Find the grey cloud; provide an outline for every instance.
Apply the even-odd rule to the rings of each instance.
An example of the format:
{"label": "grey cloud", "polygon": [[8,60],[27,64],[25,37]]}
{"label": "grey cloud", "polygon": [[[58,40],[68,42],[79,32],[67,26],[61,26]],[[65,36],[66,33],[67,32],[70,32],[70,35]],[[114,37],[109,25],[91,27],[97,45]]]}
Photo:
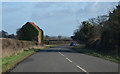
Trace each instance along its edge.
{"label": "grey cloud", "polygon": [[5,12],[14,12],[19,10],[21,8],[17,8],[13,7],[15,8],[6,6],[4,7],[2,7],[2,11]]}
{"label": "grey cloud", "polygon": [[[65,7],[69,8],[70,7],[71,8],[75,6],[76,5],[80,5],[80,2],[69,2],[71,3],[65,2],[40,2],[36,4],[35,7],[36,8],[43,8],[56,7],[60,7],[67,8]],[[81,3],[84,4],[86,3]]]}
{"label": "grey cloud", "polygon": [[[89,4],[84,7],[85,8],[80,9],[82,8],[75,8],[72,4],[71,6],[72,6],[74,7],[69,7],[70,5],[71,4],[67,3],[69,4],[65,3],[66,4],[62,3],[61,4],[59,3],[58,2],[58,7],[60,4],[61,8],[56,7],[56,9],[52,9],[52,11],[46,10],[41,8],[41,11],[37,12],[34,12],[32,17],[35,19],[66,19],[64,18],[68,19],[66,18],[71,18],[76,16],[78,18],[85,19],[94,18],[92,17],[97,17],[99,15],[107,14],[107,10],[110,10],[108,9],[114,6],[115,6],[116,3],[108,3],[104,2],[106,3],[100,3],[102,2],[97,3],[93,2],[94,3],[87,3]],[[50,4],[48,3],[45,4],[48,4],[48,6],[51,6],[54,4],[57,6],[57,4],[54,3],[50,3],[51,4],[49,5]],[[78,3],[78,6],[80,6],[80,3]],[[67,6],[68,4],[69,6],[67,8]],[[44,6],[44,3],[43,4]]]}
{"label": "grey cloud", "polygon": [[115,3],[111,2],[113,3],[109,2],[100,2],[96,3],[91,3],[84,8],[85,9],[80,9],[77,14],[79,16],[77,17],[85,18],[89,18],[87,19],[92,18],[99,16],[100,15],[104,15],[110,13],[108,12],[112,10],[110,9],[114,9],[117,4],[118,3]]}
{"label": "grey cloud", "polygon": [[17,3],[13,2],[9,3],[11,2],[5,2],[2,4],[2,8],[3,12],[14,12],[19,11],[24,8],[27,6],[23,3],[19,2]]}
{"label": "grey cloud", "polygon": [[[55,18],[59,18],[60,19],[65,17],[69,17],[77,13],[78,11],[76,8],[71,8],[66,6],[65,7],[62,7],[62,5],[60,3],[58,5],[61,5],[61,7],[56,7],[56,8],[54,8],[52,10],[42,9],[42,8],[37,11],[34,12],[32,16],[35,17],[36,19],[38,18],[41,18],[42,19],[54,18],[55,19]],[[38,17],[36,18],[36,17]],[[64,5],[63,5],[64,6]]]}
{"label": "grey cloud", "polygon": [[49,2],[40,2],[36,4],[35,7],[36,8],[47,8],[57,4],[59,3]]}

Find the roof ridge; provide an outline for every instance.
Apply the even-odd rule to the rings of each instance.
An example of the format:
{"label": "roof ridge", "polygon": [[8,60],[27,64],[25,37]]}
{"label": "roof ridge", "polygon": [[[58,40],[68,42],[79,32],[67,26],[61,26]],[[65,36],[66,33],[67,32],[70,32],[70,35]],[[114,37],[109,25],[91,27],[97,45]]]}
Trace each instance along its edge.
{"label": "roof ridge", "polygon": [[40,33],[41,29],[39,29],[37,25],[36,25],[32,22],[27,22],[33,25]]}

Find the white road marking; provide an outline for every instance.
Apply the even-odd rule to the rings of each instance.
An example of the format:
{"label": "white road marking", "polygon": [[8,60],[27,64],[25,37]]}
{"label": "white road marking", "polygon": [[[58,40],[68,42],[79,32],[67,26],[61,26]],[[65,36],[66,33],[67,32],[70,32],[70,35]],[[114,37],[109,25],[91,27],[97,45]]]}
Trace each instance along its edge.
{"label": "white road marking", "polygon": [[77,67],[86,73],[89,74],[87,71],[78,65],[75,66]]}
{"label": "white road marking", "polygon": [[72,61],[70,59],[66,58],[68,61],[72,63]]}
{"label": "white road marking", "polygon": [[59,54],[66,58],[69,62],[73,64],[78,68],[87,74],[91,74],[88,72],[84,69],[78,65],[76,64],[64,55],[60,52],[59,53]]}
{"label": "white road marking", "polygon": [[59,54],[60,54],[65,57],[62,53],[59,52]]}

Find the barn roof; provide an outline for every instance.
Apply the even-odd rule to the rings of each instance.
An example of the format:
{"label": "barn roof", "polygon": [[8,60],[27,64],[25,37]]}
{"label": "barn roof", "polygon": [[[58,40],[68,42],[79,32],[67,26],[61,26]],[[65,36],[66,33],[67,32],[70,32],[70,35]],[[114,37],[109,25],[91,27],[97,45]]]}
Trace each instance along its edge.
{"label": "barn roof", "polygon": [[35,27],[39,32],[43,30],[41,29],[36,25],[32,22],[26,22],[29,23]]}
{"label": "barn roof", "polygon": [[[43,33],[43,30],[41,29],[36,25],[32,22],[27,22],[25,25],[28,23],[30,23],[32,25],[40,32],[42,31]],[[21,26],[23,27],[17,31],[19,32],[21,31],[21,29],[25,26]]]}

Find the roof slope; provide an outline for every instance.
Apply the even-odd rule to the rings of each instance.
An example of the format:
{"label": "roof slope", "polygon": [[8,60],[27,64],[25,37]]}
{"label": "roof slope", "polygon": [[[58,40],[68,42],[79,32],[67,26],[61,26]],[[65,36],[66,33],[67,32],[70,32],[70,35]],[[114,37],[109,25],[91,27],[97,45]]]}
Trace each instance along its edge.
{"label": "roof slope", "polygon": [[40,32],[43,30],[41,29],[32,22],[27,22],[30,23],[32,25]]}

